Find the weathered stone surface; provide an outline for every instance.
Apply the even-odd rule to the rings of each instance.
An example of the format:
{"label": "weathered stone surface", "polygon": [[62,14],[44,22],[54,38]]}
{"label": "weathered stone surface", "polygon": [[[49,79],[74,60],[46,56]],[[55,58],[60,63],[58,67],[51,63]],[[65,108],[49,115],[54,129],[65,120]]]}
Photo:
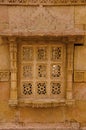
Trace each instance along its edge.
{"label": "weathered stone surface", "polygon": [[74,69],[77,70],[86,70],[86,64],[85,60],[86,52],[86,46],[76,46],[75,48],[74,61],[75,59],[74,65]]}
{"label": "weathered stone surface", "polygon": [[[75,7],[75,24],[86,24],[86,12],[85,14],[86,10],[86,7],[85,6],[81,7],[83,6],[77,6],[79,7]],[[83,13],[82,14],[82,12],[83,12]]]}
{"label": "weathered stone surface", "polygon": [[[6,41],[4,43],[2,39],[1,38],[0,43],[0,70],[9,70],[9,48],[8,50],[9,47]],[[3,61],[4,61],[4,62],[3,63]]]}
{"label": "weathered stone surface", "polygon": [[[10,5],[8,6],[4,5],[0,5],[0,35],[4,37],[0,38],[0,80],[0,130],[11,129],[15,130],[19,129],[23,130],[27,129],[28,130],[70,130],[86,130],[86,69],[86,12],[86,5],[74,6],[76,4],[69,1],[65,0],[65,2],[69,2],[72,6],[43,6],[46,2],[45,0],[37,5],[31,6],[23,6],[21,2],[21,6],[15,5]],[[51,46],[55,45],[64,44],[65,48],[64,50],[65,54],[63,56],[63,61],[65,58],[66,64],[59,59],[58,63],[63,65],[64,75],[64,80],[62,76],[60,82],[65,83],[64,95],[64,99],[62,100],[53,95],[53,98],[49,97],[44,99],[41,95],[42,100],[35,96],[32,100],[28,100],[31,96],[25,98],[21,97],[21,92],[20,88],[21,84],[20,80],[24,81],[20,72],[21,67],[21,63],[25,65],[31,64],[31,62],[34,67],[35,71],[37,63],[49,64],[57,64],[57,61],[48,60],[50,62],[39,61],[39,63],[36,60],[27,62],[21,62],[22,58],[21,59],[22,50],[19,45],[31,44],[31,46],[35,44],[39,47],[39,44],[47,46],[49,42]],[[39,81],[37,76],[34,80],[30,79],[25,79],[25,81],[29,81],[33,82],[37,80],[38,83]],[[26,105],[25,107],[25,103],[29,104],[29,101],[33,101],[34,106]],[[48,50],[48,58],[53,57],[49,53],[50,51]],[[51,77],[46,78],[46,81],[49,83]],[[33,52],[35,58],[36,52],[36,47]],[[6,79],[5,71],[9,73]],[[36,3],[38,1],[32,0],[32,3]],[[52,70],[48,67],[46,71],[50,71]],[[57,82],[59,78],[52,81]],[[45,109],[43,106],[43,102],[46,107]],[[86,3],[86,1],[82,0],[83,3]],[[49,3],[54,4],[50,0]],[[44,78],[40,81],[44,82]],[[50,90],[48,87],[48,95]],[[63,0],[60,2],[64,4]],[[76,3],[82,1],[75,1]],[[58,105],[54,104],[55,101]],[[49,104],[50,102],[51,106],[48,106]],[[62,121],[64,123],[58,123]],[[30,51],[29,55],[32,53]],[[57,53],[52,54],[57,55]],[[60,52],[58,54],[61,55]],[[56,71],[53,73],[57,73]],[[85,124],[84,126],[81,124]]]}
{"label": "weathered stone surface", "polygon": [[54,124],[56,123],[51,124],[53,123],[50,124],[46,123],[48,124],[43,124],[39,123],[35,124],[27,124],[29,125],[21,124],[23,125],[19,124],[14,125],[16,124],[5,124],[5,126],[3,126],[3,123],[0,127],[0,130],[79,130],[80,128],[80,127],[79,123],[75,123],[77,122],[73,123],[75,122],[71,123],[66,123],[68,124],[64,123],[60,123]]}
{"label": "weathered stone surface", "polygon": [[86,83],[75,83],[74,88],[74,96],[76,100],[86,100],[86,93],[85,95],[86,91]]}
{"label": "weathered stone surface", "polygon": [[[1,19],[2,23],[0,24],[1,26],[1,30],[2,34],[1,35],[20,35],[54,35],[75,35],[84,34],[84,32],[83,28],[78,28],[73,25],[78,23],[74,23],[74,6],[63,6],[51,7],[33,6],[23,6],[23,8],[20,6],[11,6],[8,8],[7,6],[5,10],[0,6],[2,11],[4,12],[4,19],[2,16]],[[3,15],[2,12],[1,15]]]}
{"label": "weathered stone surface", "polygon": [[[8,9],[9,19],[9,30],[13,30],[14,33],[23,33],[21,32],[26,33],[31,32],[36,33],[36,32],[40,33],[40,34],[44,32],[45,33],[54,33],[56,32],[61,33],[64,29],[65,31],[70,30],[72,30],[74,27],[73,16],[74,18],[74,7],[52,7],[52,9],[48,7],[19,7],[13,6],[15,7],[11,7]],[[71,18],[70,16],[71,14]]]}
{"label": "weathered stone surface", "polygon": [[54,6],[59,5],[71,5],[69,6],[76,5],[86,5],[86,1],[85,0],[81,1],[83,0],[52,0],[54,1],[50,0],[49,1],[43,0],[35,0],[37,1],[29,0],[30,1],[26,0],[20,0],[22,1],[18,0],[14,0],[16,1],[10,0],[11,1],[7,0],[2,1],[4,0],[0,1],[0,4],[3,5],[11,5],[9,6],[14,5],[21,5],[19,6],[23,5],[27,6],[28,5],[47,5],[45,6],[54,5],[52,6],[56,5]]}

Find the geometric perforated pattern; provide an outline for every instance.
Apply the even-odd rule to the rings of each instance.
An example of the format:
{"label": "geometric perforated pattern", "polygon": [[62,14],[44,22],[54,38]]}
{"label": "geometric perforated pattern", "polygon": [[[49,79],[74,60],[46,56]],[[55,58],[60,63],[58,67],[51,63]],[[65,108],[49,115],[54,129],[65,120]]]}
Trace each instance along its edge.
{"label": "geometric perforated pattern", "polygon": [[42,60],[46,60],[47,58],[47,48],[45,47],[37,47],[37,60],[42,61]]}
{"label": "geometric perforated pattern", "polygon": [[52,66],[51,64],[51,77],[53,78],[57,78],[61,76],[61,65],[57,64],[53,64]]}
{"label": "geometric perforated pattern", "polygon": [[37,93],[40,95],[45,95],[46,93],[46,83],[45,82],[41,83],[42,82],[38,83],[37,84]]}
{"label": "geometric perforated pattern", "polygon": [[23,46],[22,49],[22,60],[25,61],[29,61],[33,59],[33,49],[34,48],[30,47]]}
{"label": "geometric perforated pattern", "polygon": [[55,60],[61,59],[62,53],[61,54],[62,49],[61,51],[62,48],[60,47],[52,47],[52,54],[51,52],[52,56],[51,60],[57,61]]}
{"label": "geometric perforated pattern", "polygon": [[32,93],[32,84],[29,82],[24,82],[22,83],[23,87],[23,94],[26,95],[31,95]]}
{"label": "geometric perforated pattern", "polygon": [[47,68],[46,64],[38,64],[37,67],[37,74],[38,78],[46,78],[47,76]]}
{"label": "geometric perforated pattern", "polygon": [[32,64],[26,64],[25,66],[24,64],[22,70],[23,78],[28,79],[28,78],[32,78],[33,74],[33,68]]}
{"label": "geometric perforated pattern", "polygon": [[54,95],[60,94],[61,92],[61,83],[57,82],[52,82],[51,85],[51,93]]}
{"label": "geometric perforated pattern", "polygon": [[63,44],[37,44],[39,43],[31,44],[30,43],[28,44],[26,43],[21,45],[21,63],[20,61],[21,67],[20,66],[21,70],[20,80],[21,88],[21,95],[24,97],[30,97],[30,96],[34,98],[46,98],[58,97],[62,96],[63,90],[64,75],[63,74],[63,64],[64,66],[63,60],[64,62],[63,53],[64,55],[63,50],[64,49]]}

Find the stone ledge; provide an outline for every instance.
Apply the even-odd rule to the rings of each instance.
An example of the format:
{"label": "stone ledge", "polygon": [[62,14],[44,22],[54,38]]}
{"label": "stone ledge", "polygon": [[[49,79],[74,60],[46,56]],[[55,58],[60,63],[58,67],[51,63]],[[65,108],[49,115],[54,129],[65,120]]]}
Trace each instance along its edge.
{"label": "stone ledge", "polygon": [[22,107],[26,107],[24,106],[28,107],[39,108],[55,107],[62,106],[73,106],[75,104],[75,100],[71,99],[70,100],[64,99],[58,99],[60,100],[54,99],[36,99],[38,100],[34,99],[28,99],[30,100],[26,99],[18,99],[18,101],[16,105],[15,100],[12,102],[11,100],[9,104],[11,107],[17,107],[15,106]]}
{"label": "stone ledge", "polygon": [[[6,123],[0,124],[0,130],[81,130],[80,125],[79,123],[75,122],[69,123],[71,122],[66,122],[68,123],[56,123],[58,124],[52,123],[51,124],[45,123],[41,124],[43,123],[35,123],[26,125],[23,123],[19,123],[15,124],[11,123]],[[82,130],[86,130],[84,129],[82,128]]]}

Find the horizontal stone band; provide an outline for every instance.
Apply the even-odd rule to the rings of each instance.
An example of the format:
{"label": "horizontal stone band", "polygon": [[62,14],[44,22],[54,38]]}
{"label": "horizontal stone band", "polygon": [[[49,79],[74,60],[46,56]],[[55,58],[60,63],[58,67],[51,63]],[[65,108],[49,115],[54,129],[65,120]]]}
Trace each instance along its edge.
{"label": "horizontal stone band", "polygon": [[85,5],[86,4],[86,0],[0,0],[0,5]]}

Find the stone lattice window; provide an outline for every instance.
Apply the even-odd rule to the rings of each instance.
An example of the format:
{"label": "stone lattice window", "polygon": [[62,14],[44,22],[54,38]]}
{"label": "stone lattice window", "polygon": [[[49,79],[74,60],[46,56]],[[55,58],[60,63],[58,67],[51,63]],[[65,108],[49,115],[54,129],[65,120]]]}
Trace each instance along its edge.
{"label": "stone lattice window", "polygon": [[74,56],[74,41],[69,39],[66,43],[64,42],[68,39],[63,38],[61,42],[57,39],[57,41],[53,40],[44,40],[38,39],[40,40],[34,39],[35,40],[25,38],[21,40],[19,37],[19,40],[14,37],[12,37],[8,39],[9,43],[10,59],[10,97],[9,104],[12,106],[22,105],[26,106],[39,107],[43,107],[63,105],[71,105],[74,103],[73,94],[73,74]]}
{"label": "stone lattice window", "polygon": [[65,95],[64,91],[65,89],[65,82],[64,78],[65,62],[65,48],[64,44],[51,44],[47,43],[49,44],[21,44],[20,51],[21,49],[20,58],[20,67],[19,65],[20,73],[20,86],[21,92],[20,97],[24,99],[28,99],[28,100],[32,99],[36,100],[37,99],[52,99],[54,98],[59,99],[63,99]]}

